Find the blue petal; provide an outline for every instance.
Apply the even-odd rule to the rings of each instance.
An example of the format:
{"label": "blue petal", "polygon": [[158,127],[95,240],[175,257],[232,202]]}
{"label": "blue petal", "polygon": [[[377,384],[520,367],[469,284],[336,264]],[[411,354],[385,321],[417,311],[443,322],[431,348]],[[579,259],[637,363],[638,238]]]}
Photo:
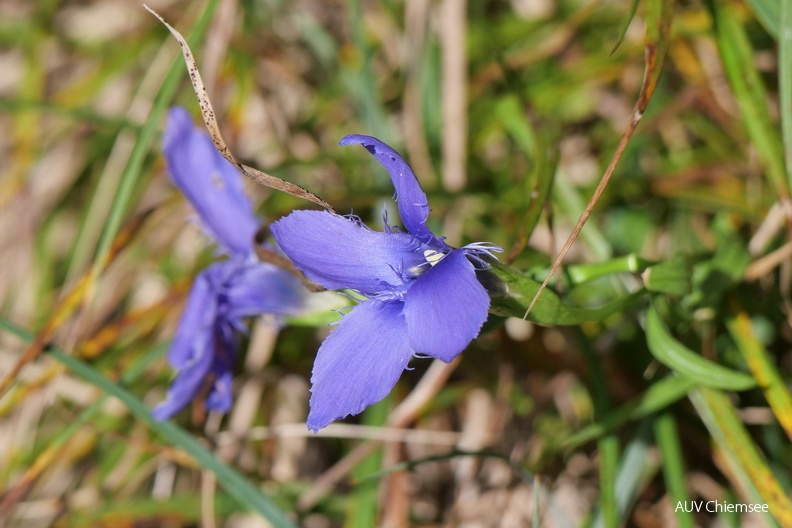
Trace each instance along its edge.
{"label": "blue petal", "polygon": [[225,291],[229,306],[229,317],[237,319],[247,316],[269,313],[280,315],[297,315],[302,309],[305,303],[306,291],[297,278],[282,269],[270,264],[248,261],[242,265],[232,277]]}
{"label": "blue petal", "polygon": [[218,326],[215,335],[215,350],[211,368],[211,374],[214,380],[205,404],[206,408],[213,411],[225,413],[229,411],[233,403],[232,382],[232,371],[237,359],[237,345],[233,329],[230,324],[225,324]]}
{"label": "blue petal", "polygon": [[190,293],[184,310],[180,319],[174,339],[168,353],[168,360],[171,366],[178,370],[196,358],[206,347],[206,335],[212,332],[217,311],[217,291],[214,285],[214,275],[221,271],[224,263],[218,263],[210,266],[200,273],[196,278]]}
{"label": "blue petal", "polygon": [[233,402],[232,385],[232,376],[231,372],[224,372],[214,383],[211,391],[206,401],[206,408],[209,410],[222,413],[226,413],[230,411]]}
{"label": "blue petal", "polygon": [[365,293],[374,294],[392,290],[401,290],[410,279],[411,269],[425,263],[420,244],[415,238],[406,233],[376,232],[350,219],[322,211],[309,211],[299,210],[272,224],[271,231],[283,251],[308,278],[329,289],[355,289]]}
{"label": "blue petal", "polygon": [[172,181],[186,196],[197,211],[205,228],[214,239],[229,252],[246,254],[252,251],[254,238],[258,223],[249,200],[245,194],[242,178],[238,171],[216,151],[210,138],[194,126],[189,114],[182,108],[175,107],[170,110],[163,140],[163,148]]}
{"label": "blue petal", "polygon": [[210,370],[213,360],[213,351],[215,336],[212,328],[207,331],[198,328],[193,335],[191,353],[193,358],[181,366],[167,393],[167,398],[152,411],[154,418],[161,421],[168,419],[192,401],[200,390]]}
{"label": "blue petal", "polygon": [[388,172],[395,188],[398,208],[401,220],[406,229],[424,243],[444,246],[441,240],[436,237],[425,224],[430,210],[426,195],[422,190],[418,181],[412,170],[400,155],[393,148],[373,137],[362,135],[348,135],[338,143],[343,146],[359,144],[366,148]]}
{"label": "blue petal", "polygon": [[353,414],[358,414],[366,407],[379,401],[389,393],[406,367],[413,353],[407,342],[407,327],[402,313],[403,305],[400,301],[387,301],[369,300],[357,306],[341,320],[339,325],[324,342],[320,348],[313,368],[310,410],[307,422],[308,428],[315,432],[337,419]]}
{"label": "blue petal", "polygon": [[404,313],[407,323],[410,346],[418,353],[427,355],[448,362],[458,355],[478,334],[487,317],[490,301],[488,294],[477,278],[474,267],[467,257],[464,250],[459,249],[451,252],[433,267],[420,276],[404,296],[405,308]]}

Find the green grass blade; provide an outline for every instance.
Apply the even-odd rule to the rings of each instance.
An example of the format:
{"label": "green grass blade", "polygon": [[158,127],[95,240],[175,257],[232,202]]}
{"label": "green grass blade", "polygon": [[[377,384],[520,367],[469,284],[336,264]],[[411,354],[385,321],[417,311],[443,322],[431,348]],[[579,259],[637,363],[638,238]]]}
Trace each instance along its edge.
{"label": "green grass blade", "polygon": [[507,96],[498,101],[495,107],[495,112],[502,125],[509,132],[531,162],[532,166],[526,181],[526,192],[531,198],[520,226],[519,237],[514,249],[509,256],[509,261],[516,257],[518,252],[525,247],[541,217],[543,211],[550,197],[555,175],[555,163],[549,158],[546,146],[541,144],[530,122],[525,116],[519,100],[516,96]]}
{"label": "green grass blade", "polygon": [[[69,508],[59,520],[57,526],[67,526],[71,528],[79,528],[149,526],[160,526],[165,523],[169,526],[201,526],[201,495],[185,493],[170,497],[167,502],[153,498],[111,498],[95,508]],[[218,516],[225,518],[232,516],[238,509],[236,503],[222,493],[215,498],[215,506]]]}
{"label": "green grass blade", "polygon": [[647,312],[646,323],[646,336],[649,349],[653,356],[660,362],[676,372],[701,384],[717,388],[737,391],[749,389],[756,386],[756,380],[750,376],[715,363],[692,351],[673,338],[663,324],[655,308],[651,305]]}
{"label": "green grass blade", "polygon": [[[557,216],[559,211],[574,222],[578,218],[582,215],[586,208],[586,204],[582,197],[581,192],[574,186],[563,172],[559,172],[554,178],[554,183],[552,189],[552,200]],[[580,233],[580,239],[589,249],[593,253],[594,259],[600,261],[610,259],[613,255],[614,250],[610,242],[596,224],[592,222],[585,227]]]}
{"label": "green grass blade", "polygon": [[393,134],[387,118],[387,114],[379,98],[376,78],[372,70],[371,54],[365,34],[363,8],[360,0],[346,0],[347,23],[348,22],[353,46],[357,55],[353,68],[345,72],[344,79],[347,88],[359,104],[359,115],[363,118],[366,128],[366,133],[373,135],[387,142],[392,144]]}
{"label": "green grass blade", "polygon": [[[107,378],[91,366],[54,348],[47,351],[50,356],[67,367],[74,375],[95,386],[108,395],[119,399],[133,416],[145,423],[149,428],[171,444],[182,449],[193,458],[200,466],[213,473],[227,492],[243,506],[259,513],[276,527],[291,528],[295,526],[278,507],[235,470],[221,461],[187,432],[171,422],[158,422],[152,416],[149,408],[138,398],[122,386]],[[33,335],[4,319],[0,319],[0,327],[27,341],[33,340]]]}
{"label": "green grass blade", "polygon": [[[94,274],[98,274],[103,266],[130,203],[142,170],[144,161],[158,133],[158,129],[162,116],[175,95],[185,71],[180,54],[175,60],[154,102],[148,119],[140,130],[134,147],[123,172],[99,241],[93,263]],[[205,34],[219,1],[209,0],[203,13],[190,34],[188,41],[195,43]]]}
{"label": "green grass blade", "polygon": [[781,25],[778,38],[779,56],[778,66],[779,70],[779,84],[780,114],[782,129],[782,137],[788,186],[792,187],[792,2],[786,0],[781,2],[781,11],[780,15]]}
{"label": "green grass blade", "polygon": [[599,515],[605,526],[618,526],[619,512],[616,490],[617,486],[619,451],[619,442],[618,437],[614,434],[609,434],[598,440],[597,448],[599,453],[599,485],[600,489],[599,508]]}
{"label": "green grass blade", "polygon": [[730,459],[756,490],[761,498],[768,506],[769,513],[783,526],[792,526],[792,503],[773,474],[739,417],[734,406],[726,395],[720,391],[703,387],[690,393],[691,400],[715,442],[726,452]]}
{"label": "green grass blade", "polygon": [[733,5],[725,2],[716,2],[709,0],[708,4],[715,22],[717,41],[725,70],[744,120],[747,131],[753,145],[758,153],[770,184],[774,186],[780,199],[788,200],[790,185],[785,173],[781,144],[767,106],[767,94],[754,62],[754,54],[745,30],[737,16]]}
{"label": "green grass blade", "polygon": [[779,26],[781,3],[779,0],[747,0],[747,4],[751,7],[756,17],[772,37],[777,38],[779,33]]}
{"label": "green grass blade", "polygon": [[[108,395],[104,394],[80,412],[78,416],[53,438],[47,445],[47,450],[55,450],[65,445],[80,429],[85,424],[91,422],[103,407]],[[147,354],[133,363],[121,376],[120,383],[123,385],[134,382],[144,371],[150,363],[164,354],[170,343],[166,343],[155,347]],[[32,334],[14,332],[18,336],[29,342],[33,339]],[[8,322],[0,319],[0,327],[10,331],[13,329]]]}
{"label": "green grass blade", "polygon": [[663,293],[678,296],[682,296],[690,294],[692,289],[692,271],[690,266],[686,264],[686,259],[680,255],[651,266],[643,272],[642,277],[645,287],[650,291],[656,293]]}
{"label": "green grass blade", "polygon": [[[352,494],[348,507],[347,528],[366,528],[376,526],[379,506],[379,489],[376,481],[368,480],[359,482]],[[370,426],[384,426],[387,421],[389,411],[393,405],[394,398],[392,394],[381,401],[365,410],[362,417],[363,424]],[[381,470],[383,457],[382,451],[378,450],[366,457],[357,464],[352,472],[352,477],[356,479],[362,479]]]}
{"label": "green grass blade", "polygon": [[635,15],[637,11],[639,0],[632,0],[630,6],[628,13],[623,22],[618,35],[617,40],[614,45],[609,54],[609,55],[613,55],[617,50],[620,46],[623,41]]}
{"label": "green grass blade", "polygon": [[696,382],[688,378],[680,376],[668,376],[651,384],[638,400],[624,405],[572,435],[561,444],[562,449],[574,449],[611,431],[630,420],[636,420],[663,409],[682,398],[696,386]]}
{"label": "green grass blade", "polygon": [[[639,429],[637,434],[627,445],[616,477],[615,490],[615,498],[618,511],[618,525],[621,525],[631,510],[639,493],[643,490],[649,480],[656,474],[658,466],[655,457],[648,456],[651,448],[651,435],[650,422],[644,422]],[[603,518],[598,516],[594,523],[595,527],[614,526],[613,524],[603,524]]]}
{"label": "green grass blade", "polygon": [[[654,430],[656,439],[662,458],[662,468],[667,491],[670,497],[672,506],[690,500],[685,481],[685,466],[676,422],[672,414],[667,411],[657,416],[654,422]],[[674,508],[675,515],[679,528],[694,528],[695,522],[692,513],[687,512],[683,509]]]}
{"label": "green grass blade", "polygon": [[[618,525],[619,513],[616,492],[620,447],[618,438],[615,434],[607,433],[598,439],[597,446],[599,454],[599,481],[600,495],[598,509],[598,517],[609,527]],[[607,384],[599,360],[596,356],[586,336],[581,330],[576,328],[575,333],[581,346],[592,382],[592,393],[595,410],[595,418],[606,417],[611,413],[611,402]]]}
{"label": "green grass blade", "polygon": [[726,325],[731,335],[762,390],[770,406],[787,435],[792,439],[792,397],[768,352],[754,334],[750,320],[745,313],[741,313],[736,316],[728,319]]}
{"label": "green grass blade", "polygon": [[541,486],[542,486],[540,478],[537,475],[534,480],[533,506],[532,519],[532,528],[540,528],[540,504]]}

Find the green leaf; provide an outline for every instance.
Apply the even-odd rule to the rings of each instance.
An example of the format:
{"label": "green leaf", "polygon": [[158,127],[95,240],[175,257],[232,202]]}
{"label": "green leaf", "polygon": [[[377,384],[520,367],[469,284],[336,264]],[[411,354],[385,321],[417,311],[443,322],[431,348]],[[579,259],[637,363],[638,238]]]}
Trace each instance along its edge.
{"label": "green leaf", "polygon": [[[350,528],[368,528],[376,525],[379,507],[379,488],[375,482],[369,481],[358,485],[351,494],[347,509],[347,513],[345,527]],[[394,397],[392,393],[383,400],[367,408],[362,415],[363,424],[370,427],[385,427],[389,412],[393,406]],[[370,454],[356,464],[351,473],[352,479],[361,479],[379,470],[383,463],[383,455],[379,450]]]}
{"label": "green leaf", "polygon": [[[623,311],[639,302],[646,292],[641,290],[617,299],[597,308],[588,308],[566,305],[551,289],[545,289],[527,318],[531,321],[546,325],[576,325],[586,322],[601,321],[612,314]],[[522,273],[495,260],[491,264],[491,272],[481,278],[488,288],[492,299],[491,312],[497,315],[522,318],[529,304],[540,287],[541,283]]]}
{"label": "green leaf", "polygon": [[678,255],[670,260],[651,266],[642,275],[646,289],[652,292],[680,296],[686,295],[692,292],[691,279],[692,270],[683,257]]}
{"label": "green leaf", "polygon": [[694,264],[692,274],[692,284],[693,292],[683,300],[683,305],[692,311],[701,307],[713,307],[719,304],[725,295],[743,280],[745,270],[752,260],[744,243],[730,226],[724,226],[724,222],[716,222],[712,229],[718,238],[718,247],[711,259]]}
{"label": "green leaf", "polygon": [[650,306],[647,312],[646,325],[646,334],[648,347],[653,356],[661,363],[676,372],[706,386],[736,391],[749,389],[756,386],[756,380],[748,375],[728,368],[713,362],[692,351],[673,338],[663,324],[654,306]]}
{"label": "green leaf", "polygon": [[[598,508],[598,515],[604,522],[606,526],[617,526],[619,518],[616,487],[620,452],[620,442],[618,436],[613,433],[606,433],[597,440],[600,497]],[[612,405],[608,383],[601,364],[589,340],[582,330],[576,328],[571,332],[577,335],[577,340],[581,346],[591,380],[591,390],[595,413],[595,417],[607,416],[611,411]]]}

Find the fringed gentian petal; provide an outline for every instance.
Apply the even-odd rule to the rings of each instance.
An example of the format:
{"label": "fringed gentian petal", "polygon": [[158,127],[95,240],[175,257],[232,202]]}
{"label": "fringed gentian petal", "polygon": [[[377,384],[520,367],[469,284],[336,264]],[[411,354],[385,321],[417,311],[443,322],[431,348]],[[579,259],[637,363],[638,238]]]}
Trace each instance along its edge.
{"label": "fringed gentian petal", "polygon": [[366,148],[388,172],[395,189],[397,204],[402,223],[408,231],[422,242],[442,245],[442,241],[432,233],[426,225],[430,210],[426,195],[422,190],[414,173],[402,157],[392,148],[374,137],[362,135],[348,135],[338,143],[343,146],[359,144]]}
{"label": "fringed gentian petal", "polygon": [[351,219],[323,211],[296,211],[288,216],[272,224],[270,228],[281,249],[309,279],[329,289],[339,289],[352,288],[366,294],[374,294],[391,289],[402,289],[410,279],[410,273],[416,273],[415,268],[426,262],[420,250],[421,245],[414,237],[406,233],[373,231]]}
{"label": "fringed gentian petal", "polygon": [[313,369],[310,408],[307,424],[309,429],[315,432],[333,421],[351,414],[358,414],[366,407],[381,400],[390,392],[408,363],[413,353],[408,343],[406,322],[401,312],[403,306],[401,302],[370,300],[362,303],[345,316],[320,347]]}
{"label": "fringed gentian petal", "polygon": [[474,267],[468,258],[464,249],[457,249],[447,255],[418,279],[404,296],[404,314],[407,322],[409,342],[411,346],[417,353],[430,356],[448,362],[455,358],[476,337],[487,318],[490,301],[488,293],[477,279]]}

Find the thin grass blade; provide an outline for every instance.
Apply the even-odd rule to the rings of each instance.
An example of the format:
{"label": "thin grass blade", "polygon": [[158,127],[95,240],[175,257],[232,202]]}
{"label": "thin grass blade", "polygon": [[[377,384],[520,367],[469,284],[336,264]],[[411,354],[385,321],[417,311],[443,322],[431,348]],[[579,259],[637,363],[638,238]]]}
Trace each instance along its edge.
{"label": "thin grass blade", "polygon": [[715,442],[728,456],[747,478],[768,506],[769,513],[783,526],[792,526],[792,503],[771,471],[739,417],[733,404],[723,392],[713,389],[703,387],[690,393],[691,400]]}
{"label": "thin grass blade", "polygon": [[495,111],[500,121],[521,148],[532,163],[532,169],[526,179],[526,191],[531,198],[513,247],[506,259],[507,264],[514,261],[527,244],[548,202],[553,185],[555,172],[555,160],[549,159],[547,146],[542,144],[530,122],[525,116],[517,98],[510,96],[502,98],[496,105]]}
{"label": "thin grass blade", "polygon": [[717,40],[723,65],[742,115],[750,139],[760,158],[770,184],[774,187],[780,200],[789,205],[790,184],[785,173],[781,143],[775,126],[770,116],[767,103],[767,93],[754,61],[753,49],[732,4],[709,0],[707,3],[714,20]]}
{"label": "thin grass blade", "polygon": [[[662,458],[662,468],[667,491],[670,497],[672,506],[680,502],[685,503],[690,500],[685,479],[686,472],[679,435],[674,416],[669,412],[663,412],[657,416],[653,423],[655,436]],[[674,508],[675,517],[679,528],[694,528],[695,522],[692,513],[688,513],[684,508],[680,509]]]}
{"label": "thin grass blade", "polygon": [[[638,496],[656,473],[658,468],[656,457],[651,457],[651,423],[647,421],[642,424],[634,438],[626,445],[616,478],[615,491],[615,496],[618,513],[619,524],[620,526],[631,510]],[[613,526],[613,524],[603,524],[604,516],[598,515],[594,522],[594,527]]]}
{"label": "thin grass blade", "polygon": [[771,408],[788,437],[792,440],[792,397],[780,373],[765,348],[755,335],[750,320],[745,312],[739,311],[736,315],[726,321],[726,325],[739,350],[745,359],[748,366],[762,389]]}

